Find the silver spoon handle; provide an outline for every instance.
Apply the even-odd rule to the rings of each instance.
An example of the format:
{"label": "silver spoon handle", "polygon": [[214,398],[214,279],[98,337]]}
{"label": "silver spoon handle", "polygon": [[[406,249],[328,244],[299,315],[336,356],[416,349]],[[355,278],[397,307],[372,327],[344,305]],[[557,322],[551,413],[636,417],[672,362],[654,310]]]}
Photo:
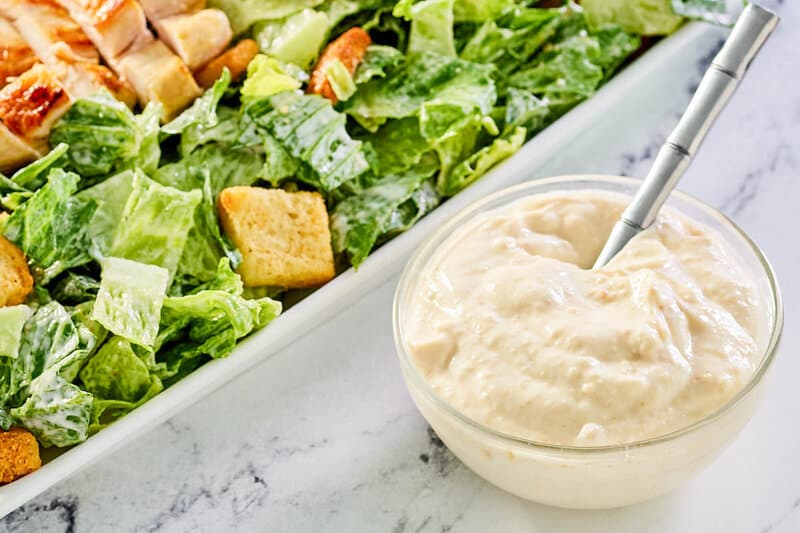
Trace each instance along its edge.
{"label": "silver spoon handle", "polygon": [[633,199],[614,228],[594,267],[598,268],[606,264],[638,233],[652,224],[661,208],[684,173],[708,132],[732,96],[751,63],[778,23],[779,17],[766,9],[750,4],[741,14],[728,39],[703,77],[694,96],[678,124],[658,153],[653,165]]}

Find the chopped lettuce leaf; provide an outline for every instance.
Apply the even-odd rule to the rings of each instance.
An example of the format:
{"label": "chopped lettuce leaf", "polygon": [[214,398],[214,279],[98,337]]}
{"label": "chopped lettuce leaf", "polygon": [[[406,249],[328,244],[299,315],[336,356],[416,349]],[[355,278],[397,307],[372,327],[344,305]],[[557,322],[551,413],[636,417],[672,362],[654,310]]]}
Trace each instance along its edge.
{"label": "chopped lettuce leaf", "polygon": [[0,357],[7,357],[16,359],[18,356],[22,338],[23,327],[32,314],[31,308],[25,305],[19,305],[0,308]]}
{"label": "chopped lettuce leaf", "polygon": [[150,102],[141,113],[134,118],[137,128],[138,149],[137,155],[127,162],[125,166],[138,168],[142,170],[146,173],[151,173],[155,171],[159,164],[161,156],[160,137],[160,121],[163,114],[163,107],[160,103]]}
{"label": "chopped lettuce leaf", "polygon": [[375,170],[378,175],[388,175],[402,172],[418,164],[424,155],[432,150],[432,143],[422,135],[418,117],[413,117],[394,120],[390,120],[376,132],[366,138],[374,150],[376,161]]}
{"label": "chopped lettuce leaf", "polygon": [[142,398],[150,389],[153,379],[145,362],[135,354],[129,341],[121,337],[115,336],[107,341],[89,361],[80,372],[79,376],[85,390],[98,399],[115,400],[126,402],[135,402]]}
{"label": "chopped lettuce leaf", "polygon": [[267,20],[276,20],[281,19],[307,8],[311,8],[323,3],[323,0],[209,0],[209,6],[219,8],[226,13],[236,34],[240,34],[257,22]]}
{"label": "chopped lettuce leaf", "polygon": [[266,325],[281,313],[281,303],[268,298],[253,300],[245,299],[242,295],[242,286],[239,276],[231,271],[229,259],[222,259],[219,266],[217,278],[187,296],[172,297],[165,299],[161,319],[161,326],[155,347],[158,361],[152,361],[150,367],[153,373],[169,385],[207,360],[227,357],[236,345],[237,340]]}
{"label": "chopped lettuce leaf", "polygon": [[40,284],[45,285],[63,271],[88,263],[91,259],[89,252],[90,238],[87,232],[89,222],[92,218],[97,206],[93,200],[83,200],[72,196],[77,189],[80,178],[75,174],[56,169],[50,172],[48,183],[36,192],[33,197],[15,211],[5,224],[4,233],[7,238],[19,246],[34,265],[34,274]]}
{"label": "chopped lettuce leaf", "polygon": [[153,125],[154,117],[160,116],[160,109],[156,103],[137,120],[127,106],[114,98],[105,91],[86,98],[77,100],[54,126],[49,139],[51,145],[65,143],[70,146],[67,155],[71,167],[82,176],[86,177],[107,175],[116,169],[136,165],[150,167],[160,158],[160,146],[154,139]]}
{"label": "chopped lettuce leaf", "polygon": [[362,151],[361,144],[350,137],[345,128],[346,117],[335,111],[329,101],[318,96],[284,92],[256,102],[248,108],[248,112],[260,126],[266,129],[281,146],[293,157],[303,163],[305,170],[300,172],[297,178],[326,192],[334,191],[345,182],[355,179],[368,170],[368,164]]}
{"label": "chopped lettuce leaf", "polygon": [[375,45],[370,45],[367,50],[364,59],[355,72],[354,81],[356,85],[361,85],[369,81],[374,78],[384,78],[394,69],[401,65],[404,59],[404,55],[397,49],[389,46]]}
{"label": "chopped lettuce leaf", "polygon": [[283,62],[294,64],[304,69],[308,68],[317,57],[324,44],[332,25],[325,13],[319,12],[312,9],[305,9],[279,21],[268,22],[261,27],[256,38],[259,44],[261,51]]}
{"label": "chopped lettuce leaf", "polygon": [[161,131],[168,135],[182,134],[180,150],[183,157],[188,156],[201,142],[202,132],[217,126],[219,119],[217,112],[219,104],[230,84],[231,80],[230,72],[226,68],[210,90],[209,89],[188,108],[170,122],[161,127]]}
{"label": "chopped lettuce leaf", "polygon": [[155,343],[158,332],[160,315],[169,280],[169,272],[163,268],[115,257],[108,257],[103,260],[101,283],[91,317],[109,331],[138,345],[149,348]]}
{"label": "chopped lettuce leaf", "polygon": [[97,206],[87,230],[95,250],[100,255],[106,254],[111,250],[116,232],[122,219],[126,204],[135,189],[139,189],[145,177],[143,173],[127,170],[78,193],[77,197],[82,200],[94,202]]}
{"label": "chopped lettuce leaf", "polygon": [[454,15],[453,14],[454,0],[424,0],[409,6],[400,1],[395,11],[396,16],[403,16],[412,22],[408,48],[408,53],[427,52],[436,53],[444,56],[455,57],[456,52],[453,34]]}
{"label": "chopped lettuce leaf", "polygon": [[194,213],[202,198],[202,192],[198,190],[184,192],[174,188],[162,185],[142,175],[141,179],[135,181],[131,194],[127,200],[119,223],[116,228],[111,246],[106,255],[122,258],[167,269],[170,279],[174,276],[190,231],[194,224]]}
{"label": "chopped lettuce leaf", "polygon": [[248,98],[258,98],[270,96],[285,91],[293,91],[301,88],[301,83],[286,72],[280,62],[275,59],[259,53],[247,67],[247,77],[241,90],[242,96]]}
{"label": "chopped lettuce leaf", "polygon": [[203,199],[197,207],[195,214],[195,222],[189,234],[178,269],[177,276],[181,283],[195,285],[212,280],[218,274],[218,266],[221,258],[227,257],[235,269],[242,260],[240,252],[235,247],[221,232],[219,222],[217,217],[216,198],[212,190],[210,175],[207,175],[203,188]]}
{"label": "chopped lettuce leaf", "polygon": [[215,197],[223,189],[227,187],[252,185],[260,178],[263,171],[264,161],[264,156],[260,153],[260,149],[241,146],[231,146],[224,143],[210,143],[196,150],[189,156],[174,163],[162,166],[154,176],[155,181],[162,184],[182,191],[191,192],[203,188],[206,176],[210,176],[212,190]]}
{"label": "chopped lettuce leaf", "polygon": [[368,129],[374,131],[389,118],[401,118],[419,115],[424,108],[430,110],[440,106],[460,109],[462,114],[476,112],[489,115],[496,101],[497,95],[490,66],[468,62],[431,53],[413,54],[403,68],[399,68],[383,79],[375,79],[361,86],[355,95],[345,106],[346,111]]}
{"label": "chopped lettuce leaf", "polygon": [[437,167],[429,164],[421,166],[399,175],[390,175],[383,178],[359,194],[348,198],[339,203],[331,215],[331,228],[334,251],[338,254],[347,253],[353,266],[357,268],[362,264],[381,236],[387,233],[394,223],[393,219],[401,205],[410,199],[436,171]]}
{"label": "chopped lettuce leaf", "polygon": [[52,296],[55,300],[68,305],[75,305],[89,301],[94,301],[99,289],[99,282],[92,277],[71,271],[58,278],[50,292]]}
{"label": "chopped lettuce leaf", "polygon": [[67,161],[66,154],[69,149],[68,145],[61,143],[56,146],[46,155],[14,173],[11,178],[11,182],[16,185],[25,189],[33,191],[41,187],[46,184],[48,175],[51,169],[56,168],[63,167]]}
{"label": "chopped lettuce leaf", "polygon": [[515,0],[455,0],[454,9],[455,22],[483,22],[489,20],[493,20],[516,5]]}
{"label": "chopped lettuce leaf", "polygon": [[54,446],[65,447],[83,442],[88,436],[93,398],[91,394],[70,383],[53,370],[49,370],[31,382],[30,395],[22,406],[11,410],[11,415],[19,425],[33,433],[44,447]]}
{"label": "chopped lettuce leaf", "polygon": [[492,144],[481,149],[455,167],[452,172],[437,184],[439,192],[445,196],[453,196],[474,182],[489,171],[493,167],[517,152],[523,145],[526,139],[526,129],[517,127],[508,138],[502,137],[495,140]]}
{"label": "chopped lettuce leaf", "polygon": [[328,81],[338,101],[346,101],[356,92],[356,86],[352,76],[342,62],[335,57],[328,65],[325,72]]}
{"label": "chopped lettuce leaf", "polygon": [[587,22],[591,28],[598,29],[608,25],[617,25],[629,32],[641,35],[667,35],[672,33],[683,23],[683,18],[674,12],[672,6],[672,0],[583,0],[581,5]]}

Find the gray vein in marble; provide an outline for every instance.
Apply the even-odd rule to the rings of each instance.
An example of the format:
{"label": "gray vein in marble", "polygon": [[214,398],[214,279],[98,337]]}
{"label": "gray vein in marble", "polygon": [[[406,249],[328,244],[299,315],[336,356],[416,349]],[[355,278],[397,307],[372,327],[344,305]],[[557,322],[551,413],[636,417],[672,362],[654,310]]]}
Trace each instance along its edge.
{"label": "gray vein in marble", "polygon": [[790,508],[782,515],[775,521],[770,523],[766,527],[762,528],[760,533],[769,533],[774,530],[778,527],[788,518],[800,508],[800,498],[796,498],[793,502]]}
{"label": "gray vein in marble", "polygon": [[720,210],[726,214],[734,218],[741,214],[758,196],[763,179],[774,175],[784,168],[793,168],[795,164],[791,146],[785,143],[781,143],[775,148],[767,166],[747,172],[740,181],[734,193],[729,196],[721,203]]}

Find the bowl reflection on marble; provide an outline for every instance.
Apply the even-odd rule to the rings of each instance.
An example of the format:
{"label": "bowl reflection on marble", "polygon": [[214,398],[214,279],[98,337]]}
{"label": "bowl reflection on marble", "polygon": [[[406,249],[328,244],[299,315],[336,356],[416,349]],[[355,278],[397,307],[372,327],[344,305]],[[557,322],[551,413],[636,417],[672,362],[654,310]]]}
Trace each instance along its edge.
{"label": "bowl reflection on marble", "polygon": [[720,454],[750,419],[759,402],[766,374],[777,351],[783,323],[783,313],[780,293],[773,270],[759,248],[737,226],[716,210],[682,193],[673,193],[668,205],[715,230],[739,256],[743,267],[749,272],[763,298],[768,328],[759,343],[761,358],[750,381],[733,399],[704,419],[666,435],[621,445],[594,447],[561,446],[521,439],[484,426],[455,409],[436,393],[416,368],[408,350],[404,326],[412,295],[422,273],[432,257],[453,232],[477,215],[535,194],[593,189],[632,195],[641,182],[626,178],[599,176],[566,176],[534,181],[501,191],[469,207],[454,217],[420,247],[405,269],[395,295],[393,320],[395,344],[405,382],[417,407],[449,449],[476,473],[495,485],[522,498],[559,507],[590,509],[621,507],[650,499],[672,490],[693,476]]}

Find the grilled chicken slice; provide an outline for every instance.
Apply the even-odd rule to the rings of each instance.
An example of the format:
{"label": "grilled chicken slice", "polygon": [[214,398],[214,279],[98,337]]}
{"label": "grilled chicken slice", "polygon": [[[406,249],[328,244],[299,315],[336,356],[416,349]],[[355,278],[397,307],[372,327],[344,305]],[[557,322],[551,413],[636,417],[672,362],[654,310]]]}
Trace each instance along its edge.
{"label": "grilled chicken slice", "polygon": [[[0,17],[0,87],[4,86],[12,80],[10,79],[19,75],[31,68],[36,61],[36,56],[27,44],[23,38],[16,30],[10,22]],[[0,156],[0,159],[4,156],[5,149]],[[5,146],[4,142],[0,146]]]}
{"label": "grilled chicken slice", "polygon": [[11,20],[37,56],[57,75],[73,98],[82,98],[106,89],[118,99],[132,107],[136,101],[136,96],[131,87],[117,78],[110,70],[99,64],[99,54],[91,41],[76,22],[70,17],[68,12],[52,0],[0,0],[0,11]]}
{"label": "grilled chicken slice", "polygon": [[12,21],[18,31],[41,61],[49,65],[62,61],[75,62],[81,61],[97,63],[100,59],[97,50],[78,24],[70,18],[68,12],[53,0],[0,0],[0,9],[5,17]]}
{"label": "grilled chicken slice", "polygon": [[202,10],[205,6],[205,0],[139,0],[148,18],[152,21],[157,21],[169,17],[177,15],[190,14]]}
{"label": "grilled chicken slice", "polygon": [[192,14],[177,15],[158,20],[152,20],[160,38],[184,61],[190,70],[197,70],[224,51],[230,43],[233,36],[231,25],[225,13],[216,9],[205,9]]}
{"label": "grilled chicken slice", "polygon": [[47,150],[47,139],[53,125],[67,110],[71,103],[71,98],[54,73],[41,64],[36,65],[18,77],[0,91],[0,118],[7,129],[32,146],[34,150],[43,152]]}
{"label": "grilled chicken slice", "polygon": [[58,3],[68,10],[70,15],[82,28],[109,64],[128,49],[136,42],[140,42],[150,36],[143,9],[136,0],[57,0]]}
{"label": "grilled chicken slice", "polygon": [[42,154],[7,128],[1,121],[0,124],[0,172],[9,173],[39,158]]}
{"label": "grilled chicken slice", "polygon": [[164,106],[163,120],[170,120],[201,94],[200,90],[186,65],[161,41],[151,38],[142,43],[138,43],[133,49],[126,53],[116,61],[115,67],[121,75],[132,83],[143,105],[151,101],[158,101]]}

